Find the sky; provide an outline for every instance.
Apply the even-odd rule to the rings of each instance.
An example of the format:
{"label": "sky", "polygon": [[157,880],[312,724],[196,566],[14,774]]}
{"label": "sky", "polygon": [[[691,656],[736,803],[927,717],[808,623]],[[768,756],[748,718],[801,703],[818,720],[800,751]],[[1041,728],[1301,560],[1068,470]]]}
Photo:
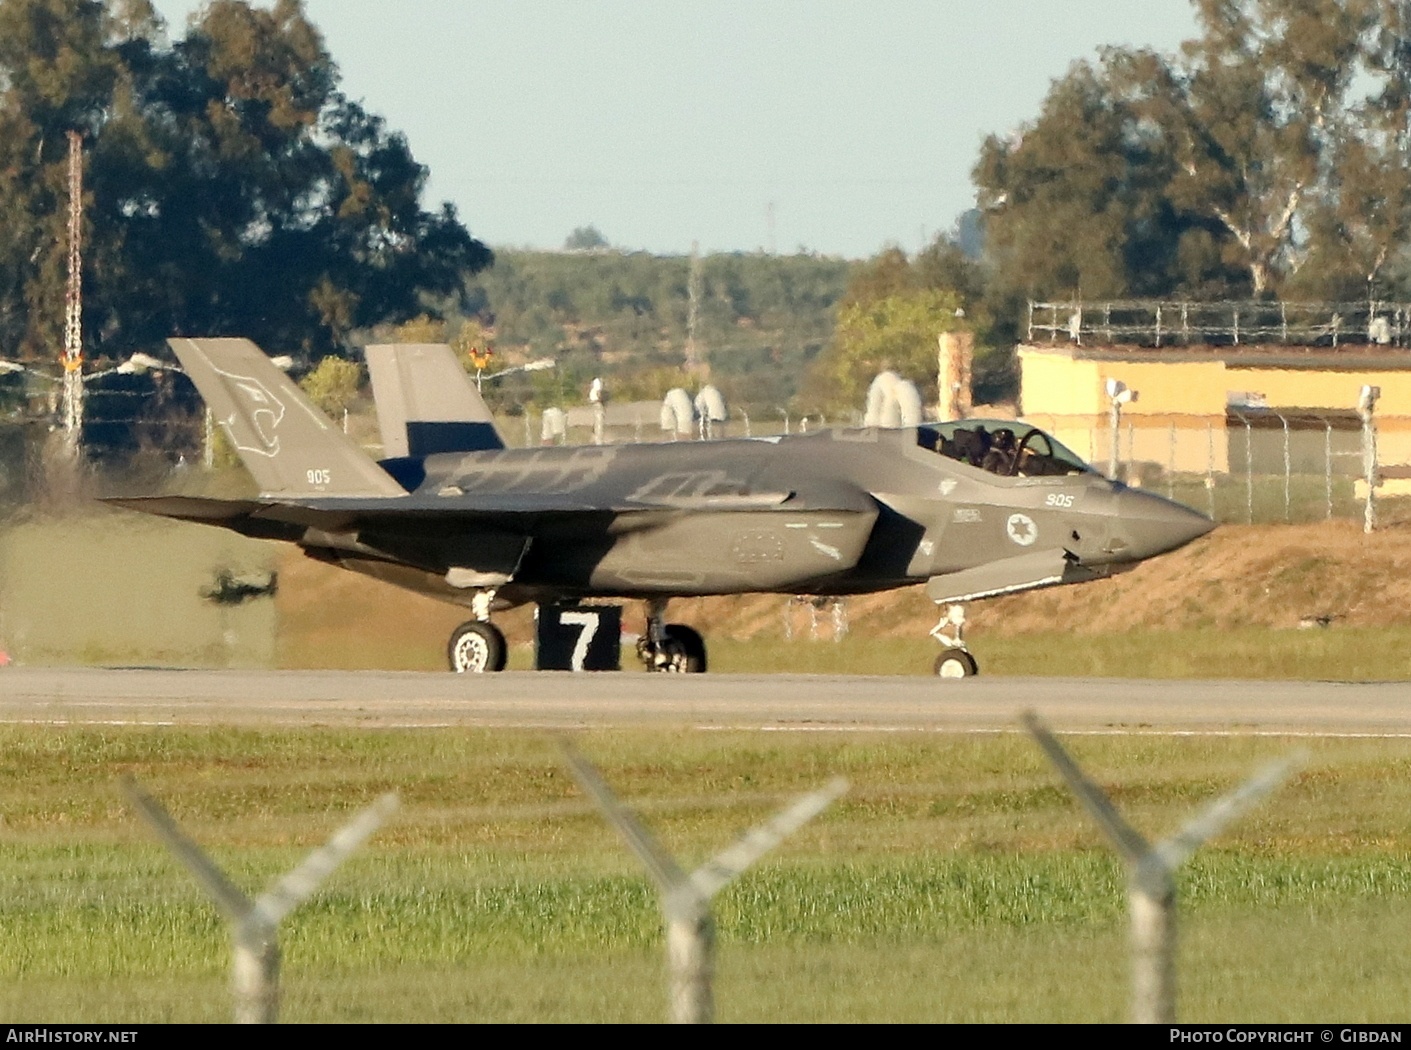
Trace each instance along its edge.
{"label": "sky", "polygon": [[[1143,46],[1171,52],[1196,29],[1189,0],[402,0],[304,0],[342,76],[342,90],[407,137],[415,157],[431,170],[423,206],[450,200],[473,235],[493,247],[560,248],[574,228],[592,225],[615,247],[664,254],[758,250],[865,258],[892,244],[916,252],[975,203],[970,173],[987,134],[1008,134],[1036,116],[1051,82],[1104,45]],[[201,0],[154,0],[176,38]]]}

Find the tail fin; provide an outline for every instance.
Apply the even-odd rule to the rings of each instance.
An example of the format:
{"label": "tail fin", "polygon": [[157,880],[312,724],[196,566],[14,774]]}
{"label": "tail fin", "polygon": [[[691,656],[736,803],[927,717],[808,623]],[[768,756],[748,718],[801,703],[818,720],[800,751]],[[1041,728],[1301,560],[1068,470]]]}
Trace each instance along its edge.
{"label": "tail fin", "polygon": [[442,452],[466,452],[505,448],[505,442],[494,424],[490,411],[449,346],[442,344],[386,344],[368,346],[365,350],[386,457],[410,456],[421,457]]}
{"label": "tail fin", "polygon": [[304,497],[324,496],[373,497],[405,495],[405,490],[307,400],[304,394],[248,339],[170,339],[170,345],[265,496]]}

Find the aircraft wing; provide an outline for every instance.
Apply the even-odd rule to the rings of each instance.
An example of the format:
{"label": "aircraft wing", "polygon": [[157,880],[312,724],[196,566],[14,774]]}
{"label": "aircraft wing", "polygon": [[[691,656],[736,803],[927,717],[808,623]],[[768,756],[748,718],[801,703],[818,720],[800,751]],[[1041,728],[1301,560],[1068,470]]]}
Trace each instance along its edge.
{"label": "aircraft wing", "polygon": [[[297,538],[277,525],[338,531],[363,525],[468,523],[511,529],[525,526],[530,517],[639,513],[655,511],[670,513],[785,510],[794,492],[776,492],[645,501],[632,499],[597,502],[554,493],[502,492],[469,497],[405,496],[392,502],[383,498],[275,499],[235,500],[182,496],[112,497],[102,500],[112,505],[160,516],[227,527],[253,535],[267,535],[271,538]],[[803,509],[834,514],[860,511],[855,507],[832,508],[810,505]],[[264,523],[259,532],[249,532],[242,523]]]}
{"label": "aircraft wing", "polygon": [[1098,578],[1101,574],[1077,564],[1068,552],[1059,547],[1031,552],[952,573],[931,577],[926,584],[926,595],[934,602],[961,602],[1041,587],[1087,581]]}

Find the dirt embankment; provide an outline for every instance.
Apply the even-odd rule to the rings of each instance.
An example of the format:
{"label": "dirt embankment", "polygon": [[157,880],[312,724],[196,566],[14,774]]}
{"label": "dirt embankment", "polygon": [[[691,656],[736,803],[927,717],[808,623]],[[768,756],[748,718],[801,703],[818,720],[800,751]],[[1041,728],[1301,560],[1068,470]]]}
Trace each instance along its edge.
{"label": "dirt embankment", "polygon": [[[1309,525],[1225,526],[1179,551],[1148,562],[1114,578],[1083,585],[1027,593],[975,603],[968,609],[973,629],[1007,636],[1052,629],[1083,633],[1255,626],[1295,629],[1304,618],[1330,617],[1335,625],[1380,626],[1411,623],[1411,522],[1391,524],[1367,537],[1356,522],[1335,521]],[[361,644],[384,653],[404,646],[424,651],[429,643],[436,647],[469,612],[320,564],[292,552],[282,562],[278,600],[282,649],[290,653],[330,647],[344,652]],[[732,638],[781,637],[788,611],[785,597],[752,595],[726,598],[685,599],[672,603],[671,618],[699,626],[705,634]],[[915,637],[933,624],[936,610],[917,587],[847,601],[850,631],[866,636]],[[521,608],[495,617],[513,643],[529,640],[532,630],[532,611]],[[637,602],[624,609],[625,627],[639,630],[641,613]],[[794,629],[806,629],[807,613],[793,610]],[[818,617],[826,632],[827,614]]]}

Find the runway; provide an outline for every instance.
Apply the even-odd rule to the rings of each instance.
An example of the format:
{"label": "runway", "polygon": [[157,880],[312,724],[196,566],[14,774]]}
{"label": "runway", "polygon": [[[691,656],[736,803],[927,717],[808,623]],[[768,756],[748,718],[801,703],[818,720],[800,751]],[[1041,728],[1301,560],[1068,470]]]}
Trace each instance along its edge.
{"label": "runway", "polygon": [[460,677],[449,673],[22,668],[0,668],[0,722],[49,724],[403,727],[489,726],[563,729],[644,726],[783,731],[885,731],[992,732],[1017,730],[1020,712],[1032,709],[1061,731],[1411,737],[1411,683],[1196,681],[980,677],[961,681],[906,677],[584,674],[522,672]]}

